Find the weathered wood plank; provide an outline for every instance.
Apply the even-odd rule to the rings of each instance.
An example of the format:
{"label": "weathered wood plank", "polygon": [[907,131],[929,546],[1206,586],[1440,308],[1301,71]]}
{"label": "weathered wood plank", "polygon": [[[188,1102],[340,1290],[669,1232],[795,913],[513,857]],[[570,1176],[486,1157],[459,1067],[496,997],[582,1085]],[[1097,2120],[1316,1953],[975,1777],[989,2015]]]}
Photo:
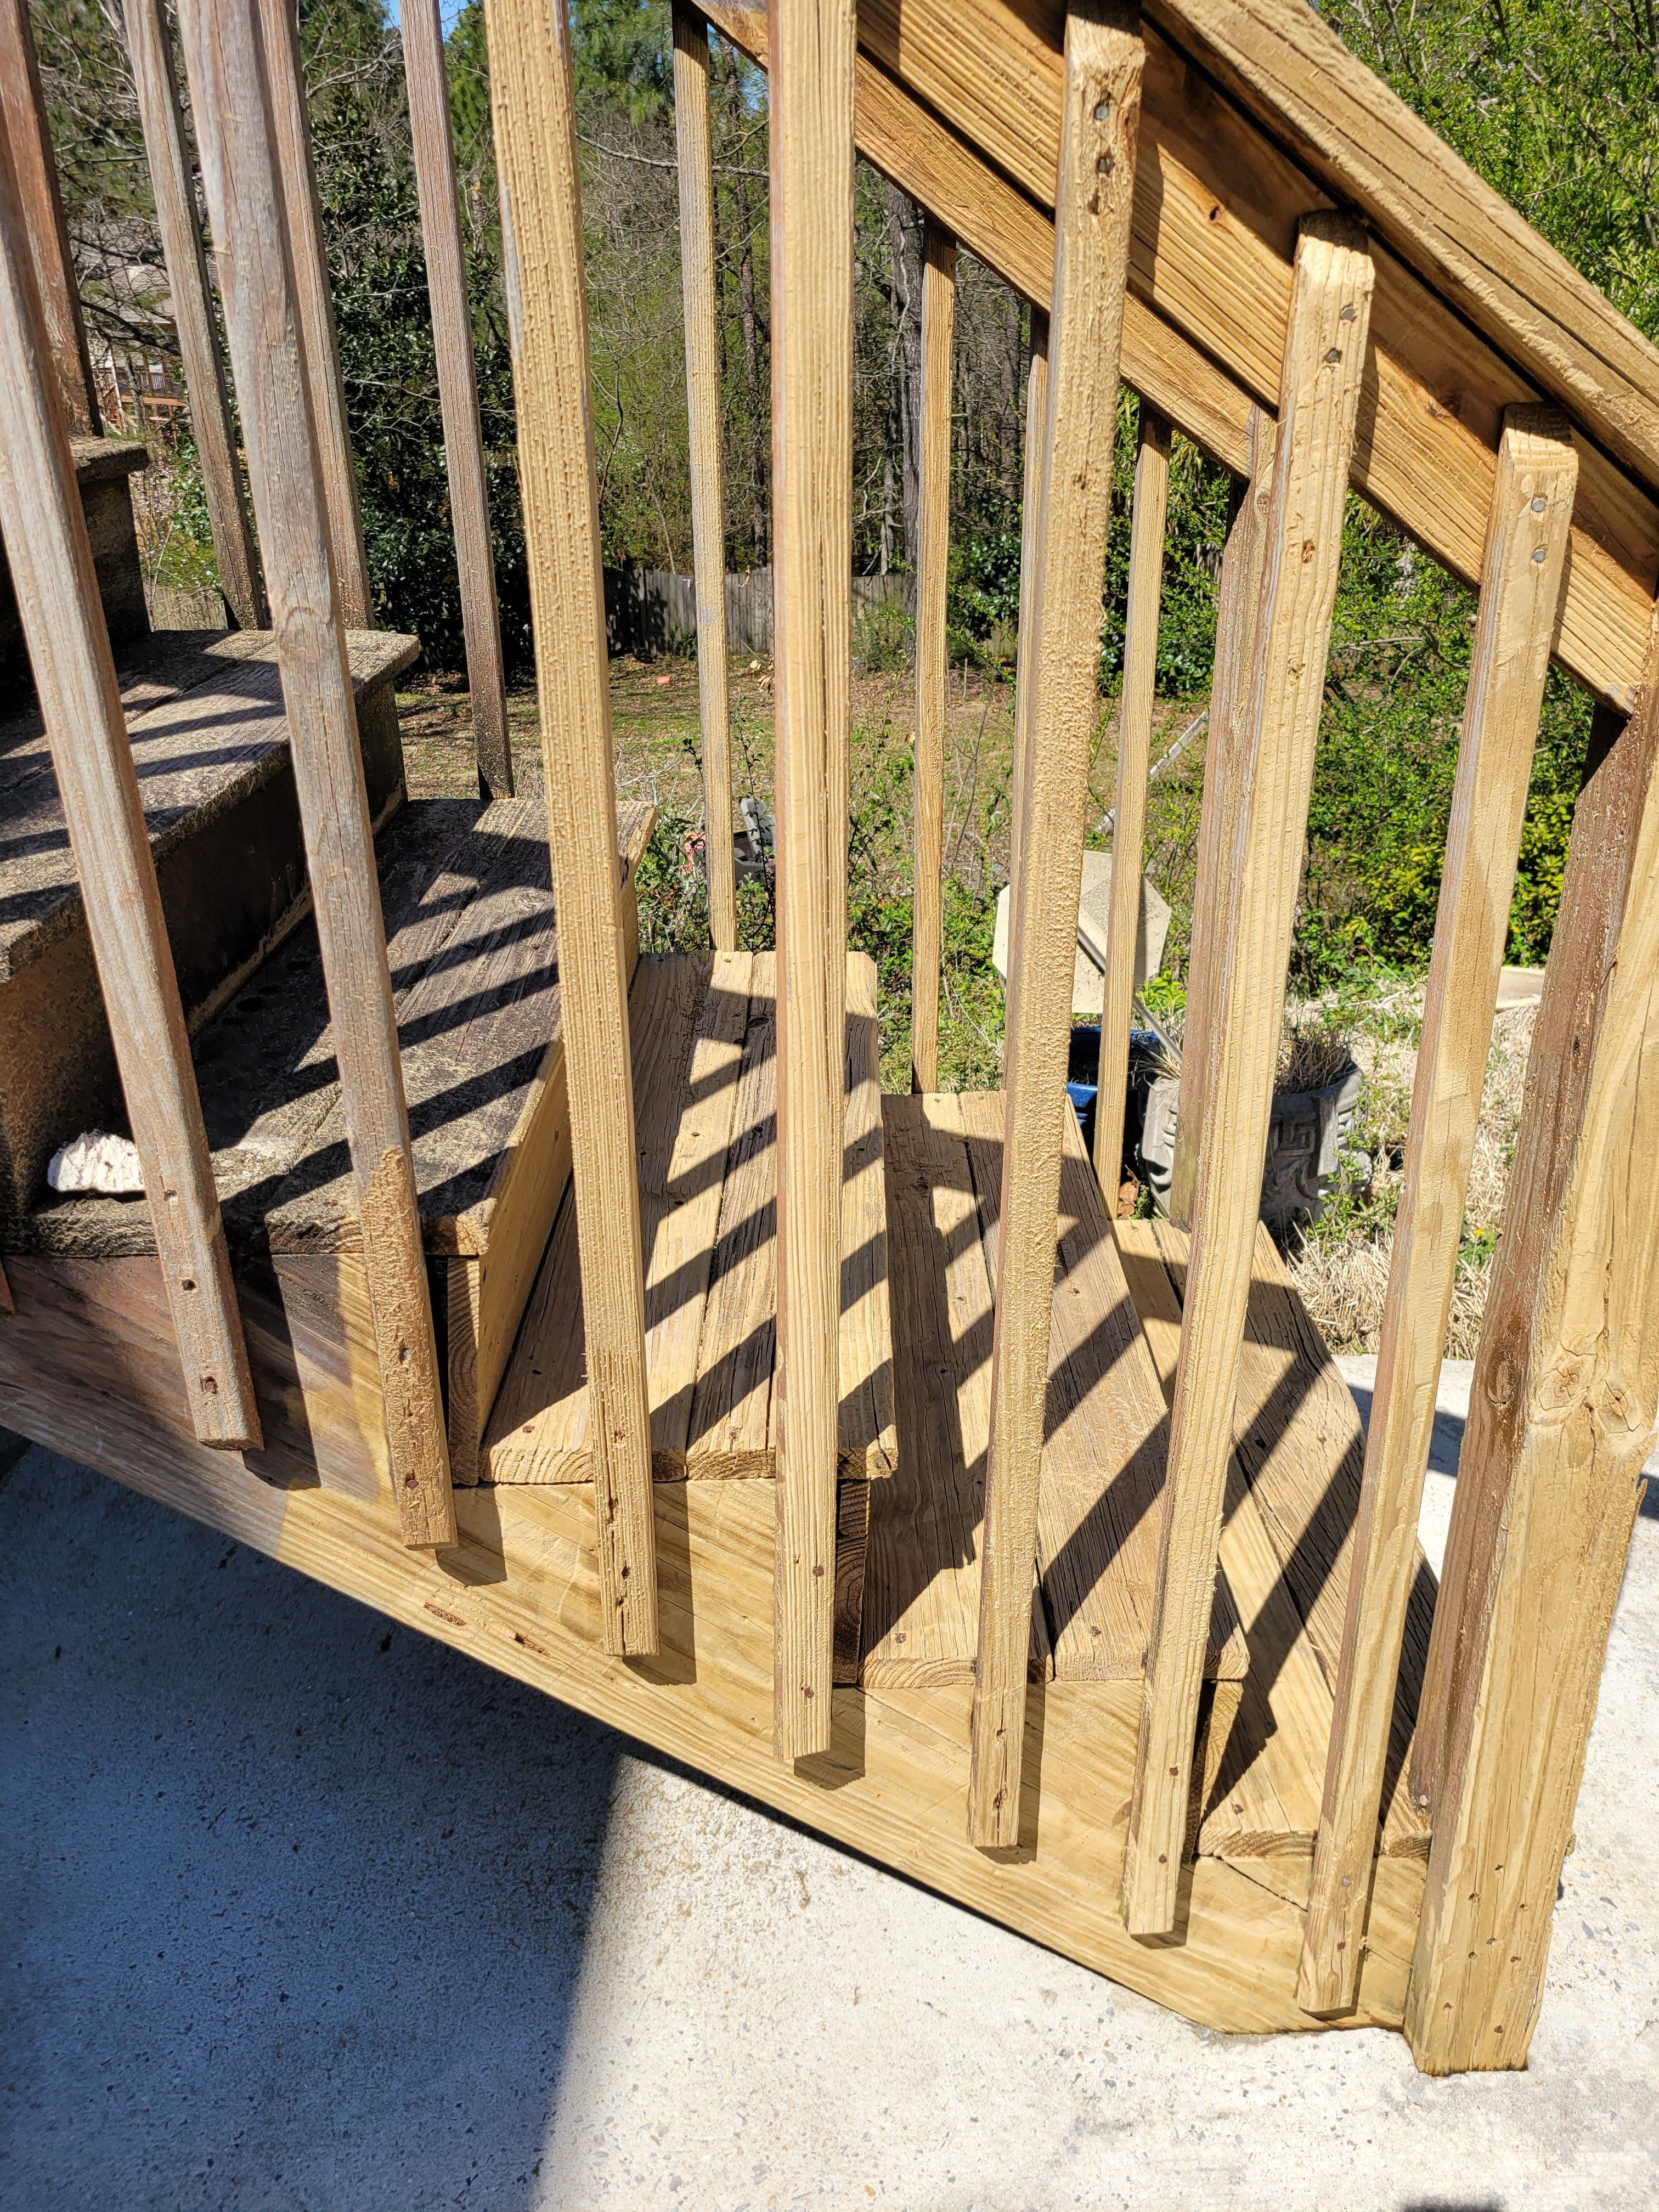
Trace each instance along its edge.
{"label": "weathered wood plank", "polygon": [[1002,1228],[993,1358],[993,1399],[969,1809],[969,1839],[982,1846],[1014,1846],[1021,1817],[1031,1562],[1036,1552],[1039,1470],[1044,1437],[1066,1069],[1089,756],[1096,714],[1100,594],[1109,515],[1111,465],[1142,69],[1138,8],[1091,2],[1067,15],[1065,110],[1059,178],[1048,438],[1042,474],[1031,732],[1042,733],[1022,791],[1023,895],[1011,953]]}
{"label": "weathered wood plank", "polygon": [[696,581],[700,724],[711,942],[718,951],[736,950],[737,922],[725,581],[726,571],[720,374],[720,352],[714,256],[714,206],[709,118],[708,35],[704,19],[683,0],[676,0],[672,13],[674,86],[695,578]]}
{"label": "weathered wood plank", "polygon": [[204,484],[220,588],[237,625],[246,629],[262,629],[268,618],[258,556],[253,544],[195,199],[192,168],[186,154],[169,32],[159,0],[125,0],[125,23],[170,296],[190,405],[191,422]]}
{"label": "weathered wood plank", "polygon": [[769,15],[778,867],[778,1431],[775,1728],[780,1759],[824,1754],[830,1743],[838,1408],[838,1328],[846,969],[846,858],[850,666],[851,473],[854,15],[852,0],[774,0]]}
{"label": "weathered wood plank", "polygon": [[1578,804],[1510,1178],[1505,1224],[1474,1378],[1444,1577],[1449,1604],[1437,1615],[1423,1709],[1432,1724],[1418,1770],[1433,1792],[1434,1838],[1406,2024],[1417,2063],[1428,2072],[1522,2066],[1540,2004],[1555,1900],[1659,1395],[1659,1179],[1653,1171],[1659,1119],[1659,629],[1648,684],[1637,711],[1622,727],[1604,714],[1592,734],[1590,774]]}
{"label": "weathered wood plank", "polygon": [[70,432],[96,436],[102,428],[93,378],[28,11],[27,0],[0,0],[0,115],[36,283],[46,344]]}
{"label": "weathered wood plank", "polygon": [[[282,181],[283,216],[289,247],[299,332],[304,356],[339,605],[346,626],[365,629],[375,626],[355,466],[344,403],[330,277],[323,240],[295,0],[256,0],[270,110]],[[199,143],[204,125],[191,100]],[[223,240],[216,224],[216,238],[222,252]]]}
{"label": "weathered wood plank", "polygon": [[1248,720],[1240,747],[1207,1109],[1199,1139],[1191,1279],[1186,1295],[1145,1711],[1122,1896],[1130,1932],[1154,1936],[1172,1929],[1198,1711],[1202,1641],[1208,1623],[1259,1210],[1259,1192],[1338,568],[1353,427],[1366,361],[1372,270],[1363,234],[1339,218],[1313,217],[1304,227],[1280,402],[1267,556]]}
{"label": "weathered wood plank", "polygon": [[504,207],[514,240],[509,306],[550,838],[560,925],[569,1104],[586,1332],[599,1454],[593,1468],[607,1651],[653,1653],[658,1643],[643,1276],[626,981],[611,834],[615,781],[592,437],[570,25],[564,4],[538,10],[516,0],[488,0],[492,112]]}
{"label": "weathered wood plank", "polygon": [[454,1525],[435,1343],[424,1261],[362,759],[296,299],[284,234],[285,188],[264,80],[259,27],[252,10],[210,10],[204,0],[188,0],[180,21],[210,220],[220,248],[226,320],[287,708],[289,739],[348,1126],[401,1529],[405,1543],[433,1547],[453,1541]]}
{"label": "weathered wood plank", "polygon": [[915,573],[915,696],[913,779],[914,832],[913,953],[911,995],[912,1088],[919,1093],[939,1090],[938,1043],[942,928],[944,816],[945,695],[947,672],[946,588],[948,579],[956,240],[931,220],[925,231],[921,313],[921,437],[917,547],[909,550]]}
{"label": "weathered wood plank", "polygon": [[179,995],[84,520],[20,197],[9,154],[0,149],[0,522],[47,734],[131,1127],[143,1169],[193,1432],[204,1443],[233,1449],[259,1443],[260,1431]]}
{"label": "weathered wood plank", "polygon": [[1563,579],[1577,464],[1565,418],[1550,410],[1513,411],[1504,433],[1459,757],[1407,1143],[1405,1186],[1396,1221],[1370,1424],[1298,1999],[1310,2011],[1346,2009],[1357,1988],[1369,1869],[1373,1853],[1435,1402],[1548,655]]}
{"label": "weathered wood plank", "polygon": [[1156,677],[1171,434],[1170,425],[1142,403],[1134,481],[1123,673],[1119,703],[1111,890],[1103,1003],[1093,1165],[1110,1214],[1116,1213],[1142,906],[1141,884]]}
{"label": "weathered wood plank", "polygon": [[481,793],[492,799],[512,796],[514,786],[506,703],[492,534],[484,474],[469,294],[458,201],[447,78],[439,0],[404,0],[399,21],[437,372],[447,484],[461,603],[471,716]]}
{"label": "weathered wood plank", "polygon": [[892,1474],[896,1449],[883,1135],[878,972],[866,953],[847,955],[838,1345],[838,1462],[843,1484],[853,1474],[878,1479]]}

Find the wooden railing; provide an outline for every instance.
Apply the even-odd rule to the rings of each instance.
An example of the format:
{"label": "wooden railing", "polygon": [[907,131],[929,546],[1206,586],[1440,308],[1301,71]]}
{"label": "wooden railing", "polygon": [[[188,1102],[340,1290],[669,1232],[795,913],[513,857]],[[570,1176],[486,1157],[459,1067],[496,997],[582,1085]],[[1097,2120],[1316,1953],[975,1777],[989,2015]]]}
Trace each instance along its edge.
{"label": "wooden railing", "polygon": [[[1659,1381],[1659,509],[1638,480],[1576,434],[1384,240],[1332,208],[1125,0],[1078,0],[1058,53],[1013,9],[794,0],[769,14],[710,4],[707,19],[770,70],[779,931],[779,1363],[775,1742],[793,1761],[830,1747],[835,1589],[851,541],[852,198],[861,151],[921,202],[928,218],[919,549],[913,1083],[936,1085],[953,264],[960,242],[1030,301],[1000,1255],[967,1822],[987,1848],[1025,1837],[1028,1662],[1073,970],[1120,378],[1139,398],[1097,1170],[1115,1186],[1134,955],[1171,425],[1239,481],[1220,584],[1174,1206],[1190,1255],[1122,1893],[1127,1925],[1148,1938],[1174,1931],[1261,1183],[1346,499],[1364,491],[1481,590],[1300,1980],[1310,2012],[1352,2006],[1363,1942],[1413,1542],[1514,866],[1550,652],[1602,702],[1576,821],[1419,1721],[1413,1783],[1435,1836],[1407,2024],[1430,2068],[1519,2063]],[[346,1107],[401,1529],[408,1543],[453,1538],[437,1364],[344,633],[370,617],[289,0],[181,0],[181,29]],[[487,0],[591,1395],[594,1516],[605,1649],[648,1655],[659,1639],[635,1146],[568,24],[564,6]],[[0,501],[199,1435],[257,1441],[258,1425],[155,878],[74,488],[75,348],[52,325],[26,210],[45,190],[0,155]],[[736,943],[705,17],[677,4],[674,43],[712,938]],[[512,788],[451,157],[432,0],[404,12],[482,780]],[[237,614],[258,618],[252,559],[155,0],[131,0],[140,90],[222,562]],[[42,138],[14,0],[0,0],[8,139],[32,161]]]}

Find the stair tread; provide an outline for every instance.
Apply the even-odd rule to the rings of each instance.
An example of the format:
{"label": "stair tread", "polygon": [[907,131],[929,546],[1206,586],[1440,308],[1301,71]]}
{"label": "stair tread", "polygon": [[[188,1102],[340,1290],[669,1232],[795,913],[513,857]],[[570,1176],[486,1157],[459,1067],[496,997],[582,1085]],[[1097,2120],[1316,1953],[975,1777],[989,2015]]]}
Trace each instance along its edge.
{"label": "stair tread", "polygon": [[[654,1466],[658,1478],[769,1476],[775,1465],[780,1409],[774,1386],[776,1311],[775,956],[735,953],[641,960],[630,996]],[[895,1455],[874,969],[865,955],[851,954],[848,969],[848,1081],[842,1236],[841,1462],[843,1477],[886,1477]],[[567,1190],[479,1455],[483,1480],[498,1485],[573,1483],[592,1479],[574,1202]]]}
{"label": "stair tread", "polygon": [[[143,641],[143,649],[123,656],[120,671],[128,728],[152,849],[157,856],[278,769],[287,755],[286,720],[273,640],[269,633],[161,634]],[[81,895],[49,751],[37,709],[31,709],[0,727],[0,981],[74,926],[81,910]],[[356,691],[395,677],[419,654],[418,641],[393,634],[360,632],[348,639]]]}
{"label": "stair tread", "polygon": [[[382,833],[377,850],[383,914],[403,1049],[416,1182],[429,1249],[487,1249],[490,1191],[559,1037],[556,944],[544,813],[538,799],[408,801]],[[193,1054],[221,1206],[232,1241],[293,1251],[358,1249],[360,1240],[316,927],[307,918],[198,1036]],[[14,1232],[20,1247],[104,1256],[153,1249],[148,1206],[143,1199],[46,1199]],[[636,869],[655,811],[637,803],[619,814],[618,842],[624,866]]]}
{"label": "stair tread", "polygon": [[[1363,1432],[1353,1398],[1296,1291],[1270,1234],[1258,1229],[1222,1544],[1251,1657],[1243,1700],[1204,1818],[1200,1850],[1240,1861],[1290,1854],[1302,1858],[1301,1887],[1318,1821],[1364,1455]],[[1167,1391],[1172,1390],[1190,1238],[1170,1222],[1117,1222],[1127,1276]],[[1409,1742],[1434,1603],[1435,1578],[1419,1550],[1389,1765],[1389,1795],[1382,1825],[1387,1856],[1421,1856],[1429,1829],[1407,1792]]]}
{"label": "stair tread", "polygon": [[71,436],[70,441],[77,481],[83,487],[88,483],[126,477],[148,467],[150,450],[144,441],[118,437]]}
{"label": "stair tread", "polygon": [[[865,1584],[863,1679],[868,1686],[970,1680],[978,1631],[980,1530],[988,1430],[992,1316],[997,1259],[1003,1104],[1000,1093],[886,1099],[899,1455],[896,1480],[872,1490]],[[1048,1422],[1040,1483],[1033,1662],[1060,1680],[1138,1680],[1142,1674],[1156,1583],[1167,1417],[1157,1369],[1134,1315],[1115,1243],[1074,1115],[1067,1107]],[[1218,1583],[1206,1673],[1233,1680],[1245,1671],[1243,1643],[1224,1577]]]}

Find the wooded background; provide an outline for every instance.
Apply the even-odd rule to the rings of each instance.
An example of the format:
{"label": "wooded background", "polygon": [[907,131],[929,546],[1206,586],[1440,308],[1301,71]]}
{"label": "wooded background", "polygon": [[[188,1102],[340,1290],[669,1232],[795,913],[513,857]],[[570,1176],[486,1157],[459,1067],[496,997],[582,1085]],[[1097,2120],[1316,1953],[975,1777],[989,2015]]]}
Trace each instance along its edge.
{"label": "wooded background", "polygon": [[[1357,51],[1650,336],[1659,336],[1659,24],[1653,0],[1325,0],[1320,12]],[[370,566],[382,623],[421,635],[432,667],[460,666],[460,623],[398,32],[376,0],[301,0],[321,198]],[[1362,960],[1412,967],[1427,957],[1467,670],[1472,595],[1358,500],[1352,500],[1297,943],[1299,972],[1313,986]],[[665,0],[575,0],[574,16],[604,556],[608,565],[686,570],[690,546],[668,14]],[[177,356],[117,0],[33,0],[33,19],[94,361],[141,388]],[[1002,284],[964,252],[957,290],[950,607],[952,653],[992,676],[1012,670],[1018,608],[1021,438],[1030,314]],[[717,37],[711,72],[730,567],[747,570],[769,560],[769,359],[765,78]],[[866,574],[904,568],[915,538],[921,221],[907,198],[860,163],[855,220],[854,563]],[[509,662],[525,667],[530,647],[481,5],[471,0],[447,40],[505,640]],[[1177,439],[1158,676],[1163,694],[1201,699],[1213,649],[1213,586],[1228,507],[1225,478]],[[1510,956],[1538,959],[1547,951],[1589,715],[1582,696],[1553,676],[1525,832]],[[212,555],[187,430],[157,428],[153,412],[144,431],[161,449],[150,497],[163,501],[154,580],[179,586],[212,580]],[[1109,702],[1120,666],[1128,530],[1127,474],[1117,501],[1102,623],[1102,698]],[[903,623],[879,624],[860,647],[874,665],[903,657]]]}

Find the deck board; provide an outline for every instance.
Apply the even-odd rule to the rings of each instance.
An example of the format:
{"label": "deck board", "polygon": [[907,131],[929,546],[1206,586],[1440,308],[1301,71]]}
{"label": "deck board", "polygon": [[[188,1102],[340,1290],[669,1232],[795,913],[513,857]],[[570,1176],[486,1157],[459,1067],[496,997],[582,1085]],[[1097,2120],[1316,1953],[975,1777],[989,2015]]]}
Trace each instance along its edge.
{"label": "deck board", "polygon": [[[775,1464],[773,1376],[775,1361],[775,982],[772,955],[725,954],[641,960],[630,997],[636,1123],[641,1156],[641,1228],[646,1267],[653,1468],[659,1480],[770,1475]],[[878,1123],[870,1126],[876,1063],[873,968],[864,955],[848,958],[847,1164],[844,1182],[841,1470],[843,1478],[885,1478],[895,1459],[884,1214]],[[480,1480],[505,1486],[591,1480],[574,1198],[568,1194],[556,1220],[480,1454]]]}

